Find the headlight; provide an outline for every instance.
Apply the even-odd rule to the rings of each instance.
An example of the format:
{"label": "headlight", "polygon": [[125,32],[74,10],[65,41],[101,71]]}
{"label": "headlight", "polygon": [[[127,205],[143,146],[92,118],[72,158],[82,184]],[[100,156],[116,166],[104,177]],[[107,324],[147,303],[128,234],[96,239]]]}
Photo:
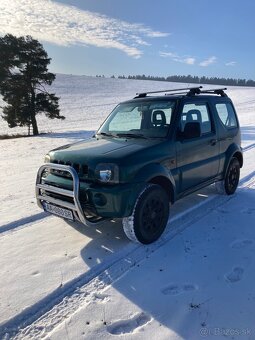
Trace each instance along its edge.
{"label": "headlight", "polygon": [[44,163],[50,163],[50,156],[47,154],[44,159]]}
{"label": "headlight", "polygon": [[95,172],[97,180],[104,183],[119,183],[119,169],[117,165],[112,163],[101,163],[96,166]]}

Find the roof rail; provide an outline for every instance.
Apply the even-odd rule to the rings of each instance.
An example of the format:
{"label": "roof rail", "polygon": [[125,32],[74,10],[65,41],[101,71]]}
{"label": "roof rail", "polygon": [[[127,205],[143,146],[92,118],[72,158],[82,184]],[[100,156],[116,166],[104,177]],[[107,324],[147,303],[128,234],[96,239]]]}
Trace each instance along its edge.
{"label": "roof rail", "polygon": [[228,89],[226,88],[220,88],[218,89],[208,89],[200,91],[201,93],[210,94],[215,94],[219,95],[223,97],[228,97],[226,93],[224,91]]}
{"label": "roof rail", "polygon": [[[145,97],[149,94],[164,93],[167,95],[168,92],[178,92],[178,94],[183,94],[188,93],[190,95],[199,94],[201,91],[202,86],[198,86],[200,87],[194,87],[182,88],[166,90],[154,91],[147,92],[141,93],[136,93],[136,97],[134,98],[141,98]],[[179,91],[184,91],[184,93],[183,92],[179,93]],[[176,93],[172,93],[170,94],[174,94]]]}

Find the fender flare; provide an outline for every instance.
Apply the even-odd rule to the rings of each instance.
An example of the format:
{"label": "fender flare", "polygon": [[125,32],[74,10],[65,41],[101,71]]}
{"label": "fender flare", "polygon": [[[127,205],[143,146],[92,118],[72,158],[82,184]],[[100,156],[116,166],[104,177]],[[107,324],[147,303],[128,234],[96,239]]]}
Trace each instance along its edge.
{"label": "fender flare", "polygon": [[168,186],[163,188],[167,191],[167,192],[170,198],[171,203],[173,203],[176,199],[176,187],[174,178],[170,170],[167,169],[159,163],[152,163],[154,164],[149,164],[140,169],[139,170],[136,174],[133,181],[137,182],[152,183],[161,185],[162,182]]}
{"label": "fender flare", "polygon": [[231,160],[234,157],[232,156],[236,156],[239,161],[240,165],[240,169],[243,165],[243,153],[241,147],[236,144],[231,144],[227,150],[226,153],[226,158],[224,166],[224,177],[227,170]]}

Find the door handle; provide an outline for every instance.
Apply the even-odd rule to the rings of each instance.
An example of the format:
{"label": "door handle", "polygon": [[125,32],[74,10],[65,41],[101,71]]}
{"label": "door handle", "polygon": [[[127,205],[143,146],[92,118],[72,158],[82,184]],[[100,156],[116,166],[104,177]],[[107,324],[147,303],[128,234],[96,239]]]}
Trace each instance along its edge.
{"label": "door handle", "polygon": [[209,144],[213,146],[216,145],[217,141],[217,139],[211,139],[209,142]]}

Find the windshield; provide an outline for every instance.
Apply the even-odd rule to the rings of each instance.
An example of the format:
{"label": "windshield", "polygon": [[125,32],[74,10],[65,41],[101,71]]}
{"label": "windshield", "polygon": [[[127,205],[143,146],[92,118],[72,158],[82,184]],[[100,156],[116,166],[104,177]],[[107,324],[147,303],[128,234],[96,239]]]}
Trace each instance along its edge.
{"label": "windshield", "polygon": [[166,137],[171,123],[173,109],[175,105],[175,101],[162,101],[140,101],[129,103],[124,103],[117,106],[112,112],[98,131],[97,134],[108,136],[138,138],[159,138]]}

